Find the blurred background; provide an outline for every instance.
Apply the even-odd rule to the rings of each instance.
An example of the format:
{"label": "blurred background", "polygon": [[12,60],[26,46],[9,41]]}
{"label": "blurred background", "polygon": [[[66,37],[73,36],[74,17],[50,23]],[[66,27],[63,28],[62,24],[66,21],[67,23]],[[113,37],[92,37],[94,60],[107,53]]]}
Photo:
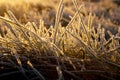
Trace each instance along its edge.
{"label": "blurred background", "polygon": [[[27,0],[0,0],[0,16],[5,16],[5,12],[6,14],[8,10],[12,11],[13,13],[22,24],[26,24],[28,22],[35,22],[38,26],[41,18],[44,22],[45,26],[49,28],[49,26],[53,25],[54,27],[55,22],[55,18],[56,12],[58,8],[58,3],[59,5],[60,0]],[[100,24],[107,29],[108,29],[114,33],[115,34],[117,30],[120,25],[120,0],[76,0],[79,5],[79,6],[83,4],[84,4],[84,8],[82,8],[81,12],[83,12],[85,16],[84,17],[84,21],[86,21],[87,23],[88,16],[90,12],[91,12],[94,17],[93,19],[94,20],[93,25],[93,26],[97,27],[99,23]],[[76,11],[74,6],[72,0],[63,0],[64,4],[64,8],[63,15],[61,21],[61,25],[63,26],[67,26],[67,25],[71,19],[70,17],[72,17],[75,13]]]}

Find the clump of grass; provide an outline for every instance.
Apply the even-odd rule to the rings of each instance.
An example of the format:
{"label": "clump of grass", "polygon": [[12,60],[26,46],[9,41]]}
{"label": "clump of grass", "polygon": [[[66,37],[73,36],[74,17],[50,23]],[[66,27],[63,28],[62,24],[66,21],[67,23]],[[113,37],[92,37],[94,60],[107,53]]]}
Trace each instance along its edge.
{"label": "clump of grass", "polygon": [[[105,31],[106,30],[100,26],[102,25],[100,25],[96,28],[92,26],[92,18],[95,17],[91,15],[91,12],[89,15],[87,24],[85,24],[83,19],[85,15],[80,11],[84,8],[81,8],[85,6],[83,5],[79,7],[76,0],[72,0],[76,10],[76,12],[67,26],[68,27],[62,27],[60,23],[61,17],[64,10],[63,5],[63,0],[61,0],[56,16],[56,20],[54,28],[52,25],[48,30],[44,25],[44,21],[40,19],[40,25],[36,25],[35,22],[29,22],[25,24],[21,24],[10,10],[7,15],[4,17],[0,16],[0,18],[3,22],[5,25],[2,27],[6,27],[7,33],[4,37],[0,35],[0,66],[1,64],[3,69],[9,68],[8,65],[11,68],[16,68],[20,71],[19,72],[23,74],[24,78],[34,80],[32,79],[36,79],[45,80],[51,78],[51,74],[49,77],[49,73],[55,74],[54,75],[54,79],[62,80],[65,79],[73,79],[77,80],[82,79],[87,79],[87,76],[90,75],[90,77],[95,76],[92,78],[97,79],[96,75],[100,78],[103,79],[117,79],[120,75],[118,74],[120,69],[120,56],[119,51],[120,47],[119,43],[120,39],[119,35],[120,33],[119,29],[117,34],[113,35],[110,31],[106,31],[110,37],[110,38],[106,39]],[[0,77],[4,77],[5,76],[13,74],[9,72],[2,74]],[[67,77],[67,75],[69,76],[71,77]],[[49,68],[51,69],[46,69]],[[31,76],[28,75],[30,74]]]}

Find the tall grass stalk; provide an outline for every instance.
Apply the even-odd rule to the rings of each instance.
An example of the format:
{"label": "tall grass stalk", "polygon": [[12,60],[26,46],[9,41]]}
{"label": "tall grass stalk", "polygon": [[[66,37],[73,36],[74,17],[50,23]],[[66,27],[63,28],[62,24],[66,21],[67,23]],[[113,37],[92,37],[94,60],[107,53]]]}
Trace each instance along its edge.
{"label": "tall grass stalk", "polygon": [[56,40],[58,29],[59,25],[60,27],[59,23],[60,25],[60,20],[62,16],[63,12],[63,8],[64,8],[63,4],[63,0],[60,0],[60,1],[57,11],[58,9],[56,16],[55,25],[54,29],[55,28],[54,38],[54,42],[56,45]]}

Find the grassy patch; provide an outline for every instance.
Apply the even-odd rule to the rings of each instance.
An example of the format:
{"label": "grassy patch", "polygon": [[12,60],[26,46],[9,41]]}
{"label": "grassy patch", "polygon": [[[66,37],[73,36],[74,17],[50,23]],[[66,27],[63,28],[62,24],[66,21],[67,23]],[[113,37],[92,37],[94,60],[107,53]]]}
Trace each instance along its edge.
{"label": "grassy patch", "polygon": [[[23,79],[26,80],[81,80],[89,80],[87,79],[94,80],[114,80],[119,79],[120,75],[120,31],[119,24],[116,24],[108,22],[108,24],[113,26],[117,26],[117,29],[114,30],[110,28],[105,27],[104,19],[107,23],[107,18],[103,18],[103,22],[99,23],[101,19],[97,14],[95,15],[91,12],[87,12],[85,9],[85,4],[81,4],[79,7],[79,2],[76,0],[72,0],[71,4],[75,10],[67,15],[64,12],[64,10],[68,10],[63,6],[67,1],[62,0],[58,3],[56,2],[59,6],[56,5],[51,7],[47,3],[47,7],[41,4],[23,3],[27,5],[27,6],[15,8],[16,5],[3,9],[0,5],[0,10],[4,13],[0,13],[0,40],[0,79],[2,80],[12,78],[10,79],[19,80]],[[62,22],[66,22],[66,26],[62,26]]]}

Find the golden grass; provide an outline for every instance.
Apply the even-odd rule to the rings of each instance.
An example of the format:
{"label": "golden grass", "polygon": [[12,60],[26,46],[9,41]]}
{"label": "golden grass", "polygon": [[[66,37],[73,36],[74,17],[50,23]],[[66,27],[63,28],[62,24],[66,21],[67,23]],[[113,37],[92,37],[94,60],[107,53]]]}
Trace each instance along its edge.
{"label": "golden grass", "polygon": [[[72,0],[75,7],[76,12],[75,13],[66,27],[62,27],[62,26],[60,21],[63,14],[64,9],[63,4],[63,0],[61,0],[59,4],[58,9],[55,20],[55,25],[52,25],[47,29],[44,24],[45,20],[44,22],[41,18],[38,25],[36,22],[30,22],[24,23],[24,24],[19,21],[11,11],[7,11],[7,13],[4,17],[0,16],[1,23],[5,23],[1,26],[6,28],[7,34],[2,34],[5,32],[1,32],[0,41],[0,64],[5,64],[3,65],[2,65],[3,69],[6,69],[5,65],[11,66],[12,64],[12,68],[13,68],[17,67],[19,71],[23,74],[26,79],[30,80],[34,79],[46,80],[46,79],[50,80],[48,78],[43,76],[49,75],[49,73],[44,73],[51,70],[46,69],[44,70],[45,67],[49,66],[52,71],[50,72],[54,74],[58,76],[57,77],[58,80],[69,79],[71,79],[66,77],[66,74],[70,76],[74,79],[80,79],[82,78],[78,76],[81,74],[81,75],[84,80],[84,74],[87,77],[85,74],[91,74],[95,77],[94,73],[98,72],[97,74],[105,79],[115,79],[117,78],[113,76],[120,76],[118,73],[119,73],[120,67],[120,56],[119,51],[120,47],[119,43],[120,39],[119,35],[120,33],[120,29],[118,29],[118,33],[114,35],[110,31],[106,31],[110,37],[110,38],[106,39],[106,33],[105,28],[102,28],[100,24],[96,29],[92,24],[94,16],[90,12],[88,17],[87,24],[84,20],[84,13],[81,12],[84,6],[84,5],[79,6],[76,0]],[[0,76],[1,77],[3,77],[11,74],[13,74],[8,72]],[[31,9],[30,12],[28,7],[27,11],[33,15],[39,18],[38,15],[34,15],[36,13],[31,13]],[[29,74],[34,75],[31,79],[30,78],[26,72],[29,72]],[[30,16],[26,14],[23,16],[25,17]],[[54,73],[55,70],[57,74]],[[25,67],[27,66],[28,68]],[[111,77],[109,76],[112,75]]]}

